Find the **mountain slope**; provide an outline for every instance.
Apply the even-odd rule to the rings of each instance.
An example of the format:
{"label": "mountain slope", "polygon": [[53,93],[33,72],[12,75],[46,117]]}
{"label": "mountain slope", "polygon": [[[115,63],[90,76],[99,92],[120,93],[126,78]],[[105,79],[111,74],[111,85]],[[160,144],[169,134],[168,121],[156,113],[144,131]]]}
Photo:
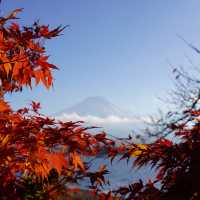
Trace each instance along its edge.
{"label": "mountain slope", "polygon": [[[142,120],[135,116],[130,112],[125,111],[119,108],[107,100],[103,97],[96,96],[94,97],[89,97],[82,101],[53,115],[54,116],[58,119],[60,120],[67,121],[84,121],[86,126],[93,126],[102,127],[102,129],[110,134],[119,137],[126,137],[133,132],[131,130],[135,130],[141,127],[142,127]],[[93,130],[93,132],[97,131],[98,133],[99,129],[96,130]]]}
{"label": "mountain slope", "polygon": [[104,118],[105,117],[111,116],[126,117],[130,115],[130,114],[124,111],[104,98],[99,96],[94,96],[96,97],[89,97],[79,103],[78,103],[73,106],[63,110],[60,112],[56,114],[58,115],[75,113],[81,116],[86,116],[90,115]]}

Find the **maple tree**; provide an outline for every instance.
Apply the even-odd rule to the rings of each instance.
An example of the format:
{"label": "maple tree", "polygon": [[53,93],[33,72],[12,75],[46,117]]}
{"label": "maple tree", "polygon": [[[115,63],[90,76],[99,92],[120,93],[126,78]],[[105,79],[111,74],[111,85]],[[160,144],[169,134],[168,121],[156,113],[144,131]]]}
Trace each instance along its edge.
{"label": "maple tree", "polygon": [[[5,98],[6,93],[22,92],[24,86],[32,88],[33,82],[37,85],[42,82],[48,90],[52,85],[53,81],[52,71],[58,67],[48,62],[43,40],[48,40],[59,35],[64,28],[60,26],[53,29],[35,22],[32,26],[22,27],[12,20],[17,20],[16,15],[23,9],[16,9],[6,16],[0,18],[0,198],[5,199],[57,199],[63,195],[67,198],[71,198],[74,192],[78,192],[79,188],[71,188],[73,182],[78,185],[80,180],[87,178],[90,180],[91,184],[88,189],[91,194],[100,200],[124,199],[143,200],[165,200],[169,199],[184,200],[195,200],[200,199],[200,190],[198,185],[200,177],[199,169],[200,167],[200,134],[199,81],[191,78],[184,73],[176,69],[177,76],[186,81],[186,85],[181,82],[181,87],[184,91],[179,95],[181,104],[177,111],[167,113],[166,117],[161,119],[155,123],[158,128],[157,131],[149,131],[149,135],[160,137],[149,144],[136,144],[131,137],[126,140],[119,140],[117,143],[106,136],[104,132],[96,134],[91,134],[90,129],[96,127],[84,127],[80,121],[76,122],[64,122],[53,119],[43,115],[39,112],[40,108],[40,104],[36,102],[31,102],[30,106],[14,111]],[[105,175],[109,172],[104,165],[100,166],[98,171],[91,171],[92,159],[101,152],[102,148],[105,149],[105,153],[111,161],[117,158],[129,160],[134,157],[134,166],[139,167],[146,165],[150,165],[156,169],[156,176],[155,180],[149,180],[145,183],[141,180],[128,186],[124,186],[106,193],[102,191],[102,186],[106,184]],[[170,134],[179,139],[174,141],[165,137]],[[187,84],[192,82],[194,87],[188,87]],[[91,161],[86,161],[86,157],[91,157]]]}
{"label": "maple tree", "polygon": [[[195,74],[190,74],[181,68],[175,68],[173,71],[176,78],[176,87],[170,98],[174,108],[154,121],[153,119],[152,128],[146,130],[149,136],[154,138],[153,142],[146,144],[133,144],[135,143],[126,144],[126,149],[121,159],[130,159],[132,156],[136,158],[133,163],[134,167],[150,166],[155,169],[155,177],[144,182],[141,180],[130,185],[121,187],[112,192],[121,199],[134,200],[196,200],[200,199],[200,189],[199,185],[200,175],[199,169],[200,169],[200,107],[199,103],[200,99],[199,80],[196,76],[199,69],[195,68]],[[199,54],[200,51],[192,45],[189,46]]]}
{"label": "maple tree", "polygon": [[94,172],[89,172],[89,166],[84,161],[83,156],[94,156],[99,152],[102,145],[108,148],[114,145],[114,142],[106,137],[104,133],[93,135],[88,132],[91,127],[86,128],[81,126],[81,122],[62,122],[45,116],[39,113],[40,103],[32,102],[30,106],[14,111],[9,103],[5,101],[5,96],[8,92],[12,93],[22,91],[23,87],[32,87],[34,80],[36,85],[42,82],[48,90],[52,85],[52,70],[58,67],[48,62],[48,58],[43,41],[58,36],[63,29],[61,26],[51,29],[48,26],[40,25],[37,21],[31,26],[20,27],[20,25],[12,21],[17,19],[16,15],[23,9],[16,9],[6,16],[0,18],[0,196],[4,199],[54,199],[63,189],[67,195],[67,183],[73,183],[85,177],[91,178],[94,189],[101,183],[101,179],[106,170],[102,167],[96,176]]}

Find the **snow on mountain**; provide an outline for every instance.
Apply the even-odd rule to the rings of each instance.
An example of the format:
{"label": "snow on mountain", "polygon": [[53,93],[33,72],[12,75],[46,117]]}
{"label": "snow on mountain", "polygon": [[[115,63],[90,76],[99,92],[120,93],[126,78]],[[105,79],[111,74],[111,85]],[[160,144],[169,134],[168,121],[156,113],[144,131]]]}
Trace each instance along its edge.
{"label": "snow on mountain", "polygon": [[88,116],[90,115],[103,118],[110,116],[126,117],[131,114],[129,114],[107,100],[103,97],[97,96],[93,97],[89,97],[82,101],[69,108],[63,110],[58,114],[70,114],[75,113],[81,116]]}
{"label": "snow on mountain", "polygon": [[140,119],[136,117],[130,112],[125,111],[113,104],[103,97],[95,96],[97,97],[89,97],[82,101],[55,114],[56,118],[61,120],[68,121],[83,121],[88,125],[103,127],[104,130],[109,132],[116,136],[126,136],[131,133],[131,131],[135,129],[139,126],[141,126],[141,119]]}

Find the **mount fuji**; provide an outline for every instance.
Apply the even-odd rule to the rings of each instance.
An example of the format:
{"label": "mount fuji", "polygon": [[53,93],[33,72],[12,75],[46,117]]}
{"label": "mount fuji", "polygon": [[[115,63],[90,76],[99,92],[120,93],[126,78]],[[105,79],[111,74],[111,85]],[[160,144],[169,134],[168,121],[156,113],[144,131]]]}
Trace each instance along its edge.
{"label": "mount fuji", "polygon": [[136,117],[129,111],[125,111],[112,103],[105,98],[103,97],[97,96],[93,96],[95,97],[89,97],[78,103],[68,108],[62,110],[54,115],[56,118],[65,121],[84,121],[86,125],[102,127],[103,130],[112,134],[112,135],[119,136],[126,136],[131,133],[132,130],[141,127],[141,120],[137,117]]}
{"label": "mount fuji", "polygon": [[89,115],[104,118],[110,116],[126,117],[131,115],[131,114],[121,109],[115,105],[113,104],[105,98],[100,96],[97,96],[93,97],[89,97],[78,103],[70,107],[63,110],[56,114],[68,114],[75,113],[81,116],[87,116]]}

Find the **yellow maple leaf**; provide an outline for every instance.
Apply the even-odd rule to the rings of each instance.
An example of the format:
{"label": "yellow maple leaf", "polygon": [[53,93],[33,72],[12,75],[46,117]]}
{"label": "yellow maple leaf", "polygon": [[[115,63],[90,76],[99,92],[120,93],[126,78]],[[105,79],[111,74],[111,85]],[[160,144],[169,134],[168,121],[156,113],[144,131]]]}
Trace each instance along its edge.
{"label": "yellow maple leaf", "polygon": [[143,150],[147,150],[147,145],[143,144],[136,144],[136,148],[135,146],[132,150],[131,148],[131,157],[136,157],[142,154]]}
{"label": "yellow maple leaf", "polygon": [[70,153],[71,155],[72,162],[74,166],[76,169],[79,168],[84,171],[85,169],[84,165],[78,153],[74,152]]}
{"label": "yellow maple leaf", "polygon": [[12,68],[12,67],[11,63],[6,63],[4,64],[4,68],[5,70],[7,75],[8,75],[10,71]]}
{"label": "yellow maple leaf", "polygon": [[1,143],[1,145],[6,145],[8,143],[9,139],[9,135],[6,135],[6,136],[2,138]]}

